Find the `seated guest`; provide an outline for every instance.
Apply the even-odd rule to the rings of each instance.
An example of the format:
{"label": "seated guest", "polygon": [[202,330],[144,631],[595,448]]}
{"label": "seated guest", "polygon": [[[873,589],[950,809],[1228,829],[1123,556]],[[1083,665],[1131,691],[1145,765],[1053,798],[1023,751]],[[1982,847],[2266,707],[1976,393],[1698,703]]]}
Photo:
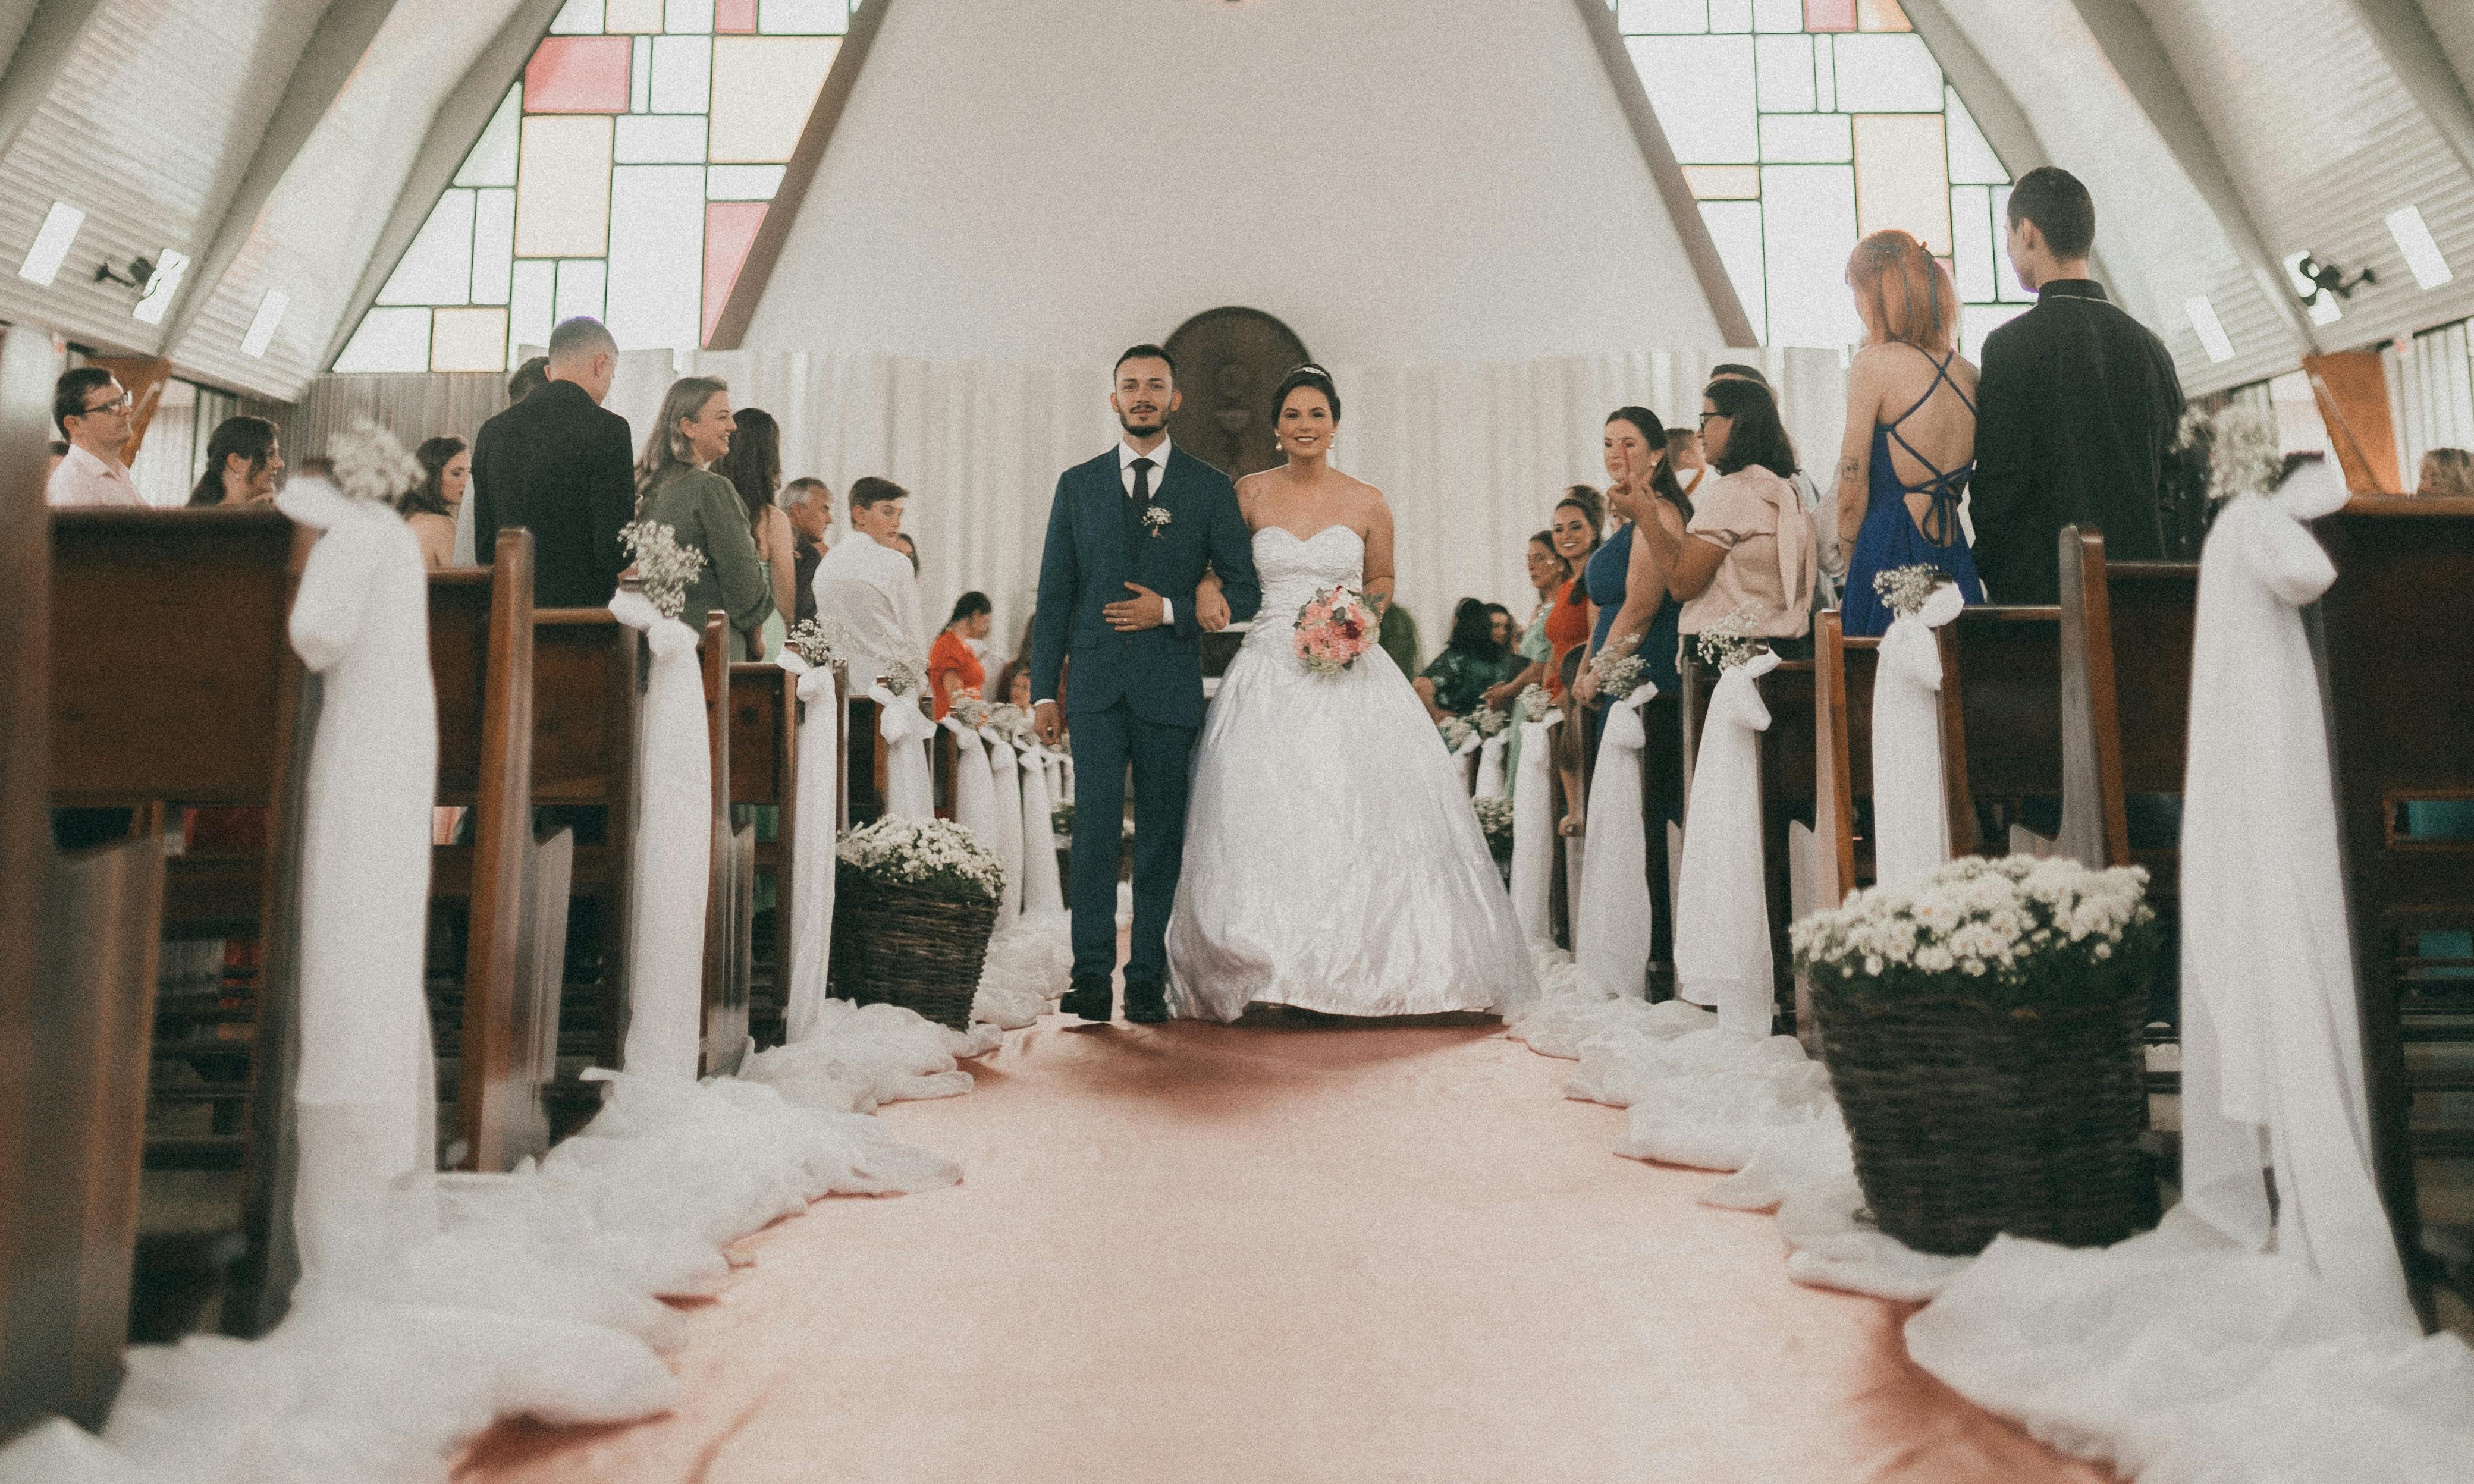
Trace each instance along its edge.
{"label": "seated guest", "polygon": [[146,504],[121,456],[134,428],[133,400],[109,371],[97,367],[80,367],[64,372],[56,383],[53,412],[55,422],[69,446],[46,480],[45,501],[52,506],[142,506]]}
{"label": "seated guest", "polygon": [[1686,642],[1743,610],[1751,610],[1751,635],[1785,658],[1808,658],[1812,591],[1816,570],[1815,543],[1803,503],[1787,477],[1797,469],[1796,456],[1767,388],[1750,381],[1728,377],[1706,388],[1700,431],[1718,478],[1708,486],[1680,542],[1654,522],[1641,527],[1643,536],[1657,544],[1670,591],[1683,601],[1678,626]]}
{"label": "seated guest", "polygon": [[708,467],[727,452],[734,426],[725,384],[714,378],[685,377],[670,387],[637,470],[640,491],[636,517],[671,527],[679,546],[703,552],[707,561],[687,590],[681,620],[700,632],[709,611],[720,610],[728,616],[728,658],[733,661],[765,658],[762,636],[766,621],[775,616],[770,581],[757,554],[738,489]]}
{"label": "seated guest", "polygon": [[186,501],[189,507],[237,507],[272,500],[284,468],[278,431],[270,420],[243,415],[226,419],[211,434],[206,453],[205,471]]}
{"label": "seated guest", "polygon": [[1453,626],[1445,647],[1414,682],[1415,689],[1438,724],[1448,716],[1466,716],[1482,707],[1488,687],[1501,681],[1505,655],[1497,641],[1488,605],[1478,598],[1463,598],[1455,609]]}
{"label": "seated guest", "polygon": [[793,562],[793,623],[815,617],[813,579],[816,564],[825,553],[833,520],[831,491],[822,480],[805,476],[787,485],[783,492],[785,508],[794,532]]}
{"label": "seated guest", "polygon": [[453,565],[456,513],[462,506],[470,476],[471,458],[464,441],[449,435],[425,439],[413,452],[424,472],[424,480],[407,492],[399,506],[421,545],[427,565],[432,571]]}
{"label": "seated guest", "polygon": [[[752,539],[769,576],[777,619],[794,610],[795,539],[790,518],[775,500],[781,478],[779,428],[773,417],[758,408],[736,410],[730,448],[713,469],[735,485],[746,511]],[[783,633],[769,634],[766,652],[778,651]]]}
{"label": "seated guest", "polygon": [[850,664],[854,686],[865,687],[896,662],[923,668],[929,646],[915,573],[910,558],[897,548],[908,492],[888,480],[867,475],[854,481],[849,492],[851,535],[834,545],[818,562],[813,585],[819,618],[842,626],[854,653]]}
{"label": "seated guest", "polygon": [[1841,607],[1846,634],[1879,637],[1895,616],[1873,585],[1881,571],[1915,565],[1934,565],[1955,582],[1969,604],[1985,600],[1960,517],[1961,498],[1973,469],[1976,371],[1953,347],[1959,302],[1949,275],[1914,236],[1887,229],[1868,236],[1856,248],[1847,272],[1867,338],[1853,359],[1848,381],[1849,404],[1837,478],[1837,535],[1850,557]]}
{"label": "seated guest", "polygon": [[2422,496],[2462,498],[2474,497],[2474,455],[2462,448],[2442,447],[2427,450],[2419,464],[2416,494]]}
{"label": "seated guest", "polygon": [[1491,638],[1503,660],[1503,678],[1507,679],[1523,667],[1524,662],[1515,652],[1521,634],[1519,626],[1509,610],[1501,604],[1489,603],[1487,607]]}
{"label": "seated guest", "polygon": [[1027,651],[1006,665],[1000,673],[995,694],[1006,703],[1016,706],[1028,715],[1032,709],[1030,663]]}
{"label": "seated guest", "polygon": [[2067,172],[2048,165],[2023,175],[2009,197],[2007,248],[2020,283],[2040,296],[2034,308],[1993,330],[1986,340],[1978,395],[1972,503],[1974,555],[1990,602],[2050,605],[2058,601],[2058,536],[2069,524],[2101,529],[2112,562],[2160,561],[2166,556],[2161,491],[2185,403],[2171,355],[2158,336],[2111,302],[2089,273],[2097,212],[2086,187]]}
{"label": "seated guest", "polygon": [[1488,707],[1507,709],[1529,684],[1544,684],[1552,650],[1544,630],[1558,595],[1572,576],[1569,566],[1557,551],[1553,532],[1540,531],[1528,539],[1526,557],[1527,571],[1538,600],[1529,622],[1512,649],[1516,666],[1505,680],[1490,689],[1484,699]]}
{"label": "seated guest", "polygon": [[[536,605],[546,608],[599,608],[607,604],[628,561],[618,533],[632,519],[637,498],[630,433],[625,419],[603,408],[618,364],[617,342],[597,321],[580,317],[561,323],[550,336],[546,386],[488,420],[474,438],[470,503],[474,506],[474,552],[494,552],[500,526],[524,526],[534,533]],[[667,448],[670,438],[666,434],[649,440],[649,449]]]}
{"label": "seated guest", "polygon": [[971,590],[958,599],[947,623],[929,652],[928,676],[934,699],[935,718],[942,720],[950,711],[957,696],[984,697],[985,668],[969,641],[984,639],[992,625],[992,602],[982,593]]}

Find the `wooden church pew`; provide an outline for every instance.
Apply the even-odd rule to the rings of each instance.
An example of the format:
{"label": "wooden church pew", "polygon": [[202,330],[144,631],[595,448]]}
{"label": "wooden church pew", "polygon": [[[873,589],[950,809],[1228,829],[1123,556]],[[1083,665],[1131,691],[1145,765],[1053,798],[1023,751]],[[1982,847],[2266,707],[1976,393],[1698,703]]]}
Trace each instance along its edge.
{"label": "wooden church pew", "polygon": [[2359,497],[2314,528],[2337,566],[2337,580],[2314,610],[2314,629],[2331,735],[2331,755],[2358,968],[2375,1164],[2399,1246],[2428,1319],[2428,1287],[2440,1266],[2423,1248],[2413,1153],[2474,1154],[2474,1142],[2462,1134],[2411,1135],[2408,1109],[2415,1091],[2474,1090],[2474,1077],[2406,1067],[2406,1044],[2474,1039],[2474,986],[2461,965],[2425,954],[2422,934],[2474,929],[2474,840],[2416,838],[2410,831],[2409,804],[2474,801],[2474,648],[2463,632],[2462,599],[2474,580],[2474,500],[2417,497]]}
{"label": "wooden church pew", "polygon": [[735,806],[777,808],[774,840],[755,840],[752,877],[770,876],[776,886],[770,961],[766,966],[772,992],[764,1007],[757,1005],[752,959],[748,999],[751,1029],[762,1028],[764,1041],[779,1034],[778,1020],[788,987],[787,906],[795,853],[797,811],[797,730],[800,715],[796,677],[768,661],[731,665],[730,771],[731,798]]}
{"label": "wooden church pew", "polygon": [[[1772,721],[1758,743],[1764,870],[1773,942],[1773,960],[1780,1003],[1793,1017],[1781,1028],[1806,1035],[1812,1024],[1807,996],[1796,985],[1786,932],[1812,892],[1807,870],[1798,857],[1811,854],[1810,826],[1818,798],[1814,660],[1783,660],[1759,681],[1759,691]],[[1688,644],[1683,657],[1680,717],[1684,789],[1687,802],[1704,723],[1720,674],[1716,667],[1703,664]],[[1692,825],[1687,812],[1683,827],[1687,835]]]}
{"label": "wooden church pew", "polygon": [[50,810],[51,676],[45,660],[54,628],[49,521],[41,487],[52,366],[48,338],[16,329],[0,344],[0,580],[11,595],[0,607],[0,651],[13,658],[0,674],[0,1442],[50,1413],[98,1427],[118,1384],[128,1326],[164,868],[159,809],[143,810],[136,830],[117,843],[55,856]]}
{"label": "wooden church pew", "polygon": [[1845,635],[1839,610],[1830,610],[1815,615],[1815,757],[1816,901],[1832,907],[1875,880],[1871,839],[1858,834],[1856,802],[1871,797],[1873,769],[1871,721],[1880,642],[1877,637]]}
{"label": "wooden church pew", "polygon": [[2000,819],[2017,822],[2025,800],[2060,800],[2063,775],[2057,700],[2060,687],[2060,608],[1974,606],[1936,631],[1943,676],[1939,712],[1952,854],[1998,857],[2010,853],[2010,840],[2002,834],[1986,835],[1978,814],[1981,802]]}
{"label": "wooden church pew", "polygon": [[709,864],[703,980],[700,1075],[735,1072],[743,1054],[747,1034],[755,859],[755,827],[734,826],[731,764],[733,701],[727,645],[729,630],[726,616],[717,610],[707,614],[700,651],[711,771],[712,850]]}
{"label": "wooden church pew", "polygon": [[456,1117],[446,1162],[451,1167],[497,1173],[549,1147],[549,1126],[544,1095],[554,1079],[573,832],[560,827],[537,836],[532,823],[533,665],[532,543],[528,530],[502,531],[492,568],[434,572],[429,579],[429,641],[439,723],[438,802],[473,809],[473,845],[440,847],[441,876],[460,879],[470,903],[455,1064]]}

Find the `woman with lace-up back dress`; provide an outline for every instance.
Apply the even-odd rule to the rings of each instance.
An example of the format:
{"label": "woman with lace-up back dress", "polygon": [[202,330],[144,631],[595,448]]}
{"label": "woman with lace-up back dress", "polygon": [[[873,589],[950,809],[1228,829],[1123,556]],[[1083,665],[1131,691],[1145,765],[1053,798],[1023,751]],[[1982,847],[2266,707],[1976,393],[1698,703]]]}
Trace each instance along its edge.
{"label": "woman with lace-up back dress", "polygon": [[1969,604],[1986,601],[1961,518],[1961,497],[1974,469],[1976,370],[1952,346],[1957,316],[1956,295],[1946,270],[1908,233],[1889,229],[1865,238],[1852,257],[1847,276],[1868,333],[1851,367],[1847,431],[1837,472],[1840,538],[1853,548],[1841,603],[1843,631],[1850,635],[1877,636],[1886,631],[1894,614],[1873,587],[1878,572],[1908,565],[1932,564],[1953,577]]}

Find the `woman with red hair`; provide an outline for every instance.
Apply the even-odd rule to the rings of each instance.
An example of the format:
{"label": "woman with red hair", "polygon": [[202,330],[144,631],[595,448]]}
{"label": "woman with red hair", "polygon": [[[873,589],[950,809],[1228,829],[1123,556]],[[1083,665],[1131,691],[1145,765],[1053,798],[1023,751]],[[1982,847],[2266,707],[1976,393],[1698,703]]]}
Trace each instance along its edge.
{"label": "woman with red hair", "polygon": [[1920,564],[1935,565],[1953,579],[1970,604],[1986,600],[1961,517],[1961,498],[1974,469],[1977,369],[1956,353],[1957,296],[1948,273],[1912,235],[1896,229],[1876,232],[1857,244],[1846,275],[1868,333],[1851,365],[1846,430],[1837,474],[1839,539],[1852,552],[1841,602],[1843,630],[1853,636],[1885,633],[1893,615],[1873,586],[1882,570]]}

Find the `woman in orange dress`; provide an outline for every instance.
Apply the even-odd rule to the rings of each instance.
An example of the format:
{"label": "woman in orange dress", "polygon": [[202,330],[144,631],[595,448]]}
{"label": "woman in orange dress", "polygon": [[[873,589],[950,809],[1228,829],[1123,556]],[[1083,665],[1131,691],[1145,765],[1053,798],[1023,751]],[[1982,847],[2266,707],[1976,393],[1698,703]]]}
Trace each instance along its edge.
{"label": "woman in orange dress", "polygon": [[[1560,706],[1564,700],[1564,669],[1568,655],[1587,646],[1598,616],[1582,576],[1602,537],[1605,503],[1598,491],[1587,486],[1573,486],[1555,508],[1550,530],[1557,554],[1564,558],[1574,575],[1557,594],[1544,625],[1551,650],[1545,684],[1551,698]],[[1583,824],[1578,802],[1583,797],[1580,769],[1565,763],[1562,768],[1565,799],[1574,805],[1558,826],[1561,834],[1578,835]],[[1576,711],[1572,723],[1581,724]]]}
{"label": "woman in orange dress", "polygon": [[934,641],[929,654],[928,674],[934,705],[934,717],[940,721],[950,712],[954,700],[960,695],[982,696],[986,678],[983,666],[968,641],[985,639],[992,627],[992,603],[982,592],[969,591],[958,598],[947,625]]}

